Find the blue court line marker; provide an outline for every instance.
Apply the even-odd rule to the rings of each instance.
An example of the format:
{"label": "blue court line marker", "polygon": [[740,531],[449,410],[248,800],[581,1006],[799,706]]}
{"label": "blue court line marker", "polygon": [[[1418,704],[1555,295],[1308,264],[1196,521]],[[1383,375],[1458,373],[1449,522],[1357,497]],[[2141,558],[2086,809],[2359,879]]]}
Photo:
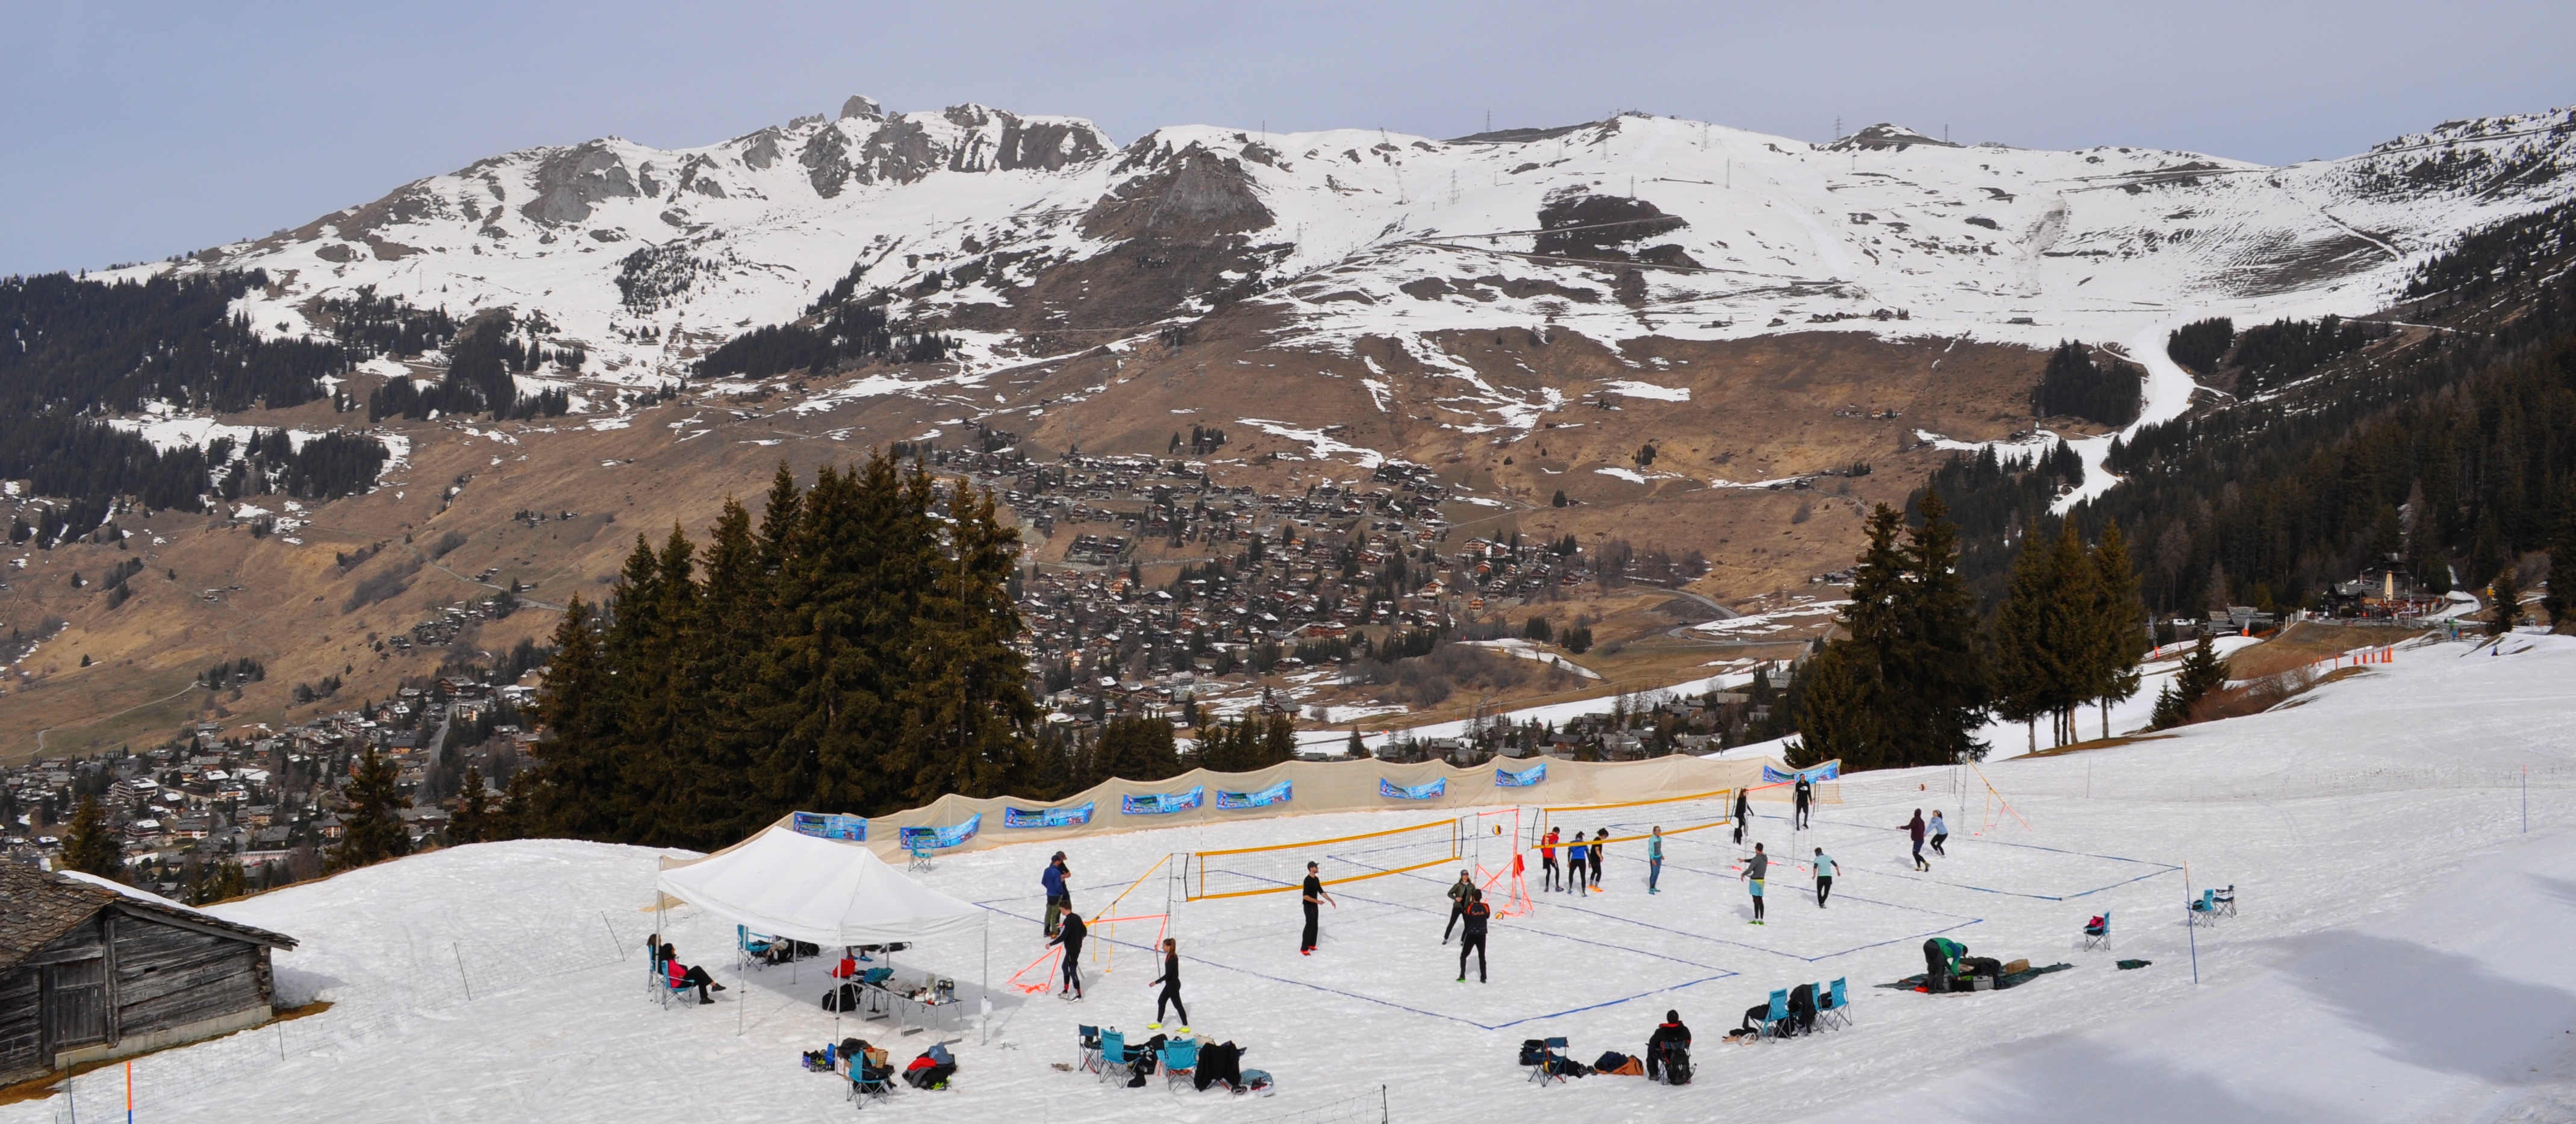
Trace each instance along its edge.
{"label": "blue court line marker", "polygon": [[[1530,1022],[1613,1006],[1674,990],[1739,975],[1731,970],[1715,969],[1719,974],[1663,988],[1558,1012],[1529,1016],[1497,1024],[1484,1024],[1468,1018],[1425,1010],[1373,996],[1351,992],[1307,981],[1284,978],[1260,971],[1192,956],[1182,958],[1215,969],[1358,1000],[1423,1016],[1486,1030],[1498,1030]],[[988,902],[975,902],[978,906],[1002,915],[1029,922],[1040,919],[993,906]],[[1111,938],[1100,938],[1114,944],[1148,952],[1156,951],[1149,946]],[[1692,965],[1706,969],[1711,966]]]}
{"label": "blue court line marker", "polygon": [[[1928,914],[1942,918],[1956,920],[1958,924],[1812,957],[1770,949],[1700,933],[1671,928],[1561,902],[1560,907],[1657,931],[1722,945],[1775,955],[1809,964],[1873,948],[1936,936],[1983,923],[1984,919],[1877,900],[1845,896],[1845,900]],[[1693,962],[1626,946],[1517,927],[1523,931],[1664,959],[1686,964]],[[1428,914],[1440,911],[1398,902],[1354,896],[1355,900]],[[1403,877],[1419,881],[1439,881],[1408,871]],[[1345,862],[1350,861],[1328,853],[1325,857]],[[1715,967],[1692,964],[1696,967]]]}

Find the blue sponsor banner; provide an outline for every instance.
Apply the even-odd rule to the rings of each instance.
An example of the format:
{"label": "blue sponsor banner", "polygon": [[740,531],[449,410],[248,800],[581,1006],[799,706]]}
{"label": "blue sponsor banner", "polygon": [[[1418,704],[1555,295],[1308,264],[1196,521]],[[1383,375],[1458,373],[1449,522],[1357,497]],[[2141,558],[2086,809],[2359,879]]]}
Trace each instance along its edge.
{"label": "blue sponsor banner", "polygon": [[1005,829],[1026,828],[1056,828],[1085,825],[1091,821],[1095,805],[1091,801],[1078,806],[1060,808],[1029,810],[1004,807],[1004,825]]}
{"label": "blue sponsor banner", "polygon": [[864,842],[867,837],[867,820],[863,817],[848,814],[810,813],[798,811],[792,814],[791,828],[797,833],[823,838],[859,842]]}
{"label": "blue sponsor banner", "polygon": [[899,839],[906,848],[922,845],[942,849],[956,847],[973,838],[980,828],[981,812],[964,821],[943,827],[905,827],[900,829]]}
{"label": "blue sponsor banner", "polygon": [[1530,787],[1538,785],[1546,779],[1547,765],[1543,763],[1517,772],[1503,769],[1498,767],[1495,772],[1494,784],[1499,787]]}
{"label": "blue sponsor banner", "polygon": [[1791,783],[1802,777],[1812,783],[1835,780],[1839,780],[1840,760],[1836,759],[1813,767],[1784,774],[1765,763],[1763,769],[1763,778],[1766,783],[1776,784]]}
{"label": "blue sponsor banner", "polygon": [[1379,794],[1383,797],[1410,800],[1428,800],[1438,798],[1445,794],[1446,778],[1440,778],[1428,783],[1409,786],[1399,786],[1381,777]]}
{"label": "blue sponsor banner", "polygon": [[1122,797],[1122,815],[1162,815],[1199,807],[1204,798],[1204,786],[1198,786],[1184,792],[1163,794],[1129,795]]}
{"label": "blue sponsor banner", "polygon": [[1216,806],[1220,809],[1239,809],[1265,807],[1290,802],[1292,787],[1291,781],[1284,780],[1270,787],[1256,792],[1238,793],[1219,790],[1216,795]]}

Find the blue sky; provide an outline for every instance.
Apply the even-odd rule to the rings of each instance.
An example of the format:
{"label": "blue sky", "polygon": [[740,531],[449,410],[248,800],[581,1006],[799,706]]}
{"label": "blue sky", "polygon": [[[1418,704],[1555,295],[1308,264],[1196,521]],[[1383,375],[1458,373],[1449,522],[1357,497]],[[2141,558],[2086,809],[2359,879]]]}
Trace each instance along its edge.
{"label": "blue sky", "polygon": [[1210,123],[1271,128],[1376,127],[1442,137],[1496,127],[1569,123],[1632,108],[1823,141],[1835,128],[1889,119],[1959,139],[2058,148],[2111,144],[2182,148],[2274,163],[2341,154],[2448,119],[2576,103],[2576,72],[2562,52],[2576,37],[2576,4],[2469,0],[2441,4],[1721,3],[1029,3],[962,0],[892,4],[736,0],[730,3],[178,4],[5,0],[0,18],[0,274],[152,259],[287,227],[502,150],[616,134],[660,146],[707,143],[868,94],[901,111],[972,101],[1021,112],[1086,115],[1123,142],[1159,124]]}

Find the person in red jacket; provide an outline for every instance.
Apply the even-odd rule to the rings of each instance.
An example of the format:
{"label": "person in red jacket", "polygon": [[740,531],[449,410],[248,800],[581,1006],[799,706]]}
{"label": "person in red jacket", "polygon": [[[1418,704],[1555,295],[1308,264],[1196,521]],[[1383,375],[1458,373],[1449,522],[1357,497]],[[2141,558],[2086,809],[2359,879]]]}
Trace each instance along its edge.
{"label": "person in red jacket", "polygon": [[701,1004],[712,1004],[713,1000],[708,993],[709,989],[726,990],[725,986],[716,982],[699,966],[683,966],[676,959],[675,947],[665,942],[658,951],[669,984],[675,991],[695,987]]}

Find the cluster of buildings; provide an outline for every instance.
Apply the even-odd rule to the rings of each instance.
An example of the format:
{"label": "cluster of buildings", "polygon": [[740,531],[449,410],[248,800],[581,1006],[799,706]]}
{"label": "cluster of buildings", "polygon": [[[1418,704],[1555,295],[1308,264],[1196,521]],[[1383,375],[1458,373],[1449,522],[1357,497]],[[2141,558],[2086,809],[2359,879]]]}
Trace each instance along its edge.
{"label": "cluster of buildings", "polygon": [[[404,792],[420,793],[437,764],[439,733],[451,722],[476,720],[525,698],[529,688],[492,686],[464,677],[446,677],[426,687],[409,687],[365,710],[344,710],[275,732],[261,725],[227,732],[217,723],[196,724],[165,746],[139,751],[116,749],[88,759],[50,758],[0,770],[0,859],[50,867],[59,856],[82,798],[95,798],[122,842],[130,882],[144,889],[185,900],[190,872],[238,862],[252,885],[271,885],[318,875],[321,853],[340,837],[344,789],[368,749],[394,762]],[[431,836],[445,826],[446,814],[431,801],[402,813],[415,841]],[[495,735],[523,739],[530,736],[511,723],[496,727]]]}

